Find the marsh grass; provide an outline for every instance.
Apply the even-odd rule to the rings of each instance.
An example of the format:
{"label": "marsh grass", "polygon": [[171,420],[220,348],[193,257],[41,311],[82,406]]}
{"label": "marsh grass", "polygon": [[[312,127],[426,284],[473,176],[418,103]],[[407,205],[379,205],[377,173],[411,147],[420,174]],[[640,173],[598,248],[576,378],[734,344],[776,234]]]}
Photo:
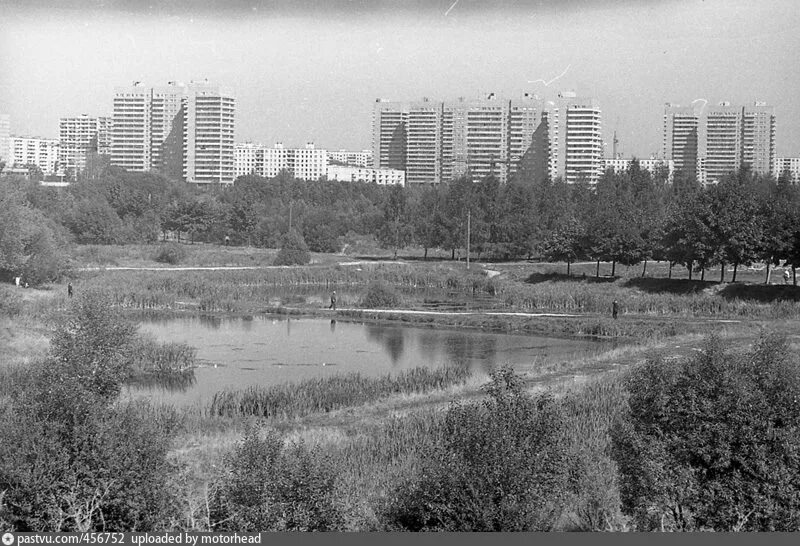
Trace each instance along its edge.
{"label": "marsh grass", "polygon": [[460,367],[435,368],[416,368],[391,376],[370,378],[354,373],[305,380],[301,382],[264,387],[253,386],[243,390],[217,392],[213,397],[208,410],[211,416],[255,416],[271,418],[294,418],[316,412],[327,412],[342,408],[362,405],[394,394],[426,392],[465,382],[471,373],[468,369]]}
{"label": "marsh grass", "polygon": [[186,344],[171,342],[161,343],[148,336],[139,335],[131,349],[130,367],[134,375],[146,375],[159,376],[182,375],[189,371],[195,366],[197,349]]}

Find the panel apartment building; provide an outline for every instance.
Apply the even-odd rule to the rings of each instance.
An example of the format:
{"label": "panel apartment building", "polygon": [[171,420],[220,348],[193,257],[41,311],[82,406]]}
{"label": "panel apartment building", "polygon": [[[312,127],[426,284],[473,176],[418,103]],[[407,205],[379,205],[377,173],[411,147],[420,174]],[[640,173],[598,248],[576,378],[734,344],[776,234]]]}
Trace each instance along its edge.
{"label": "panel apartment building", "polygon": [[116,88],[113,103],[113,127],[111,143],[111,163],[127,170],[138,172],[156,171],[171,178],[198,184],[233,183],[234,176],[235,98],[232,89],[205,81],[188,83],[170,82],[165,86],[147,87],[136,81],[132,86]]}
{"label": "panel apartment building", "polygon": [[775,119],[774,108],[762,102],[756,102],[752,105],[746,106],[731,105],[727,102],[721,102],[716,106],[709,108],[705,116],[705,128],[703,157],[705,169],[705,177],[708,182],[718,182],[724,175],[748,166],[757,174],[773,174],[775,155]]}
{"label": "panel apartment building", "polygon": [[685,107],[667,102],[664,109],[663,124],[662,156],[667,161],[672,161],[674,165],[674,171],[679,177],[694,180],[698,178],[699,138],[699,116],[693,107]]}
{"label": "panel apartment building", "polygon": [[8,148],[5,155],[8,169],[17,168],[23,168],[29,165],[36,165],[44,175],[59,175],[64,173],[60,166],[60,144],[58,139],[49,139],[34,137],[22,137],[12,136],[8,139]]}
{"label": "panel apartment building", "polygon": [[314,144],[309,142],[302,148],[287,148],[280,142],[271,147],[249,142],[235,145],[234,159],[235,163],[234,172],[236,177],[253,174],[267,178],[273,178],[283,171],[289,172],[295,179],[314,181],[326,176],[328,165],[328,151],[316,148]]}
{"label": "panel apartment building", "polygon": [[476,181],[490,175],[496,176],[502,183],[507,182],[519,168],[524,156],[536,172],[563,177],[572,183],[582,178],[594,183],[603,170],[600,110],[594,101],[564,94],[546,110],[544,100],[526,93],[521,99],[500,99],[491,93],[480,99],[437,102],[426,99],[416,102],[396,102],[377,99],[373,113],[373,154],[375,167],[405,170],[407,184],[433,184],[451,180],[467,173]]}
{"label": "panel apartment building", "polygon": [[111,133],[113,129],[113,120],[109,117],[102,116],[96,117],[84,114],[77,116],[60,118],[59,125],[59,158],[60,170],[69,177],[73,178],[86,169],[88,156],[92,153],[109,154],[110,148]]}

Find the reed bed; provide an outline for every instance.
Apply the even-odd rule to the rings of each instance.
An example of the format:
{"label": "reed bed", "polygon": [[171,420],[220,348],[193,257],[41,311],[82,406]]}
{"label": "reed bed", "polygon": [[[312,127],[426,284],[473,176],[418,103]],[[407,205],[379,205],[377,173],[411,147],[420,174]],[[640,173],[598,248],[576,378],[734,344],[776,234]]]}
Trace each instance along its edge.
{"label": "reed bed", "polygon": [[135,342],[131,350],[130,366],[134,373],[161,376],[165,375],[182,374],[194,367],[197,349],[186,344],[172,342],[160,343],[150,337],[140,336]]}
{"label": "reed bed", "polygon": [[[128,309],[151,310],[198,310],[204,312],[248,312],[274,307],[276,293],[312,288],[322,292],[334,290],[362,293],[373,283],[382,283],[398,291],[409,307],[424,307],[425,297],[435,293],[443,294],[449,300],[470,302],[470,308],[501,308],[526,312],[553,312],[609,314],[613,301],[618,300],[622,314],[674,317],[751,318],[776,319],[800,318],[800,303],[788,297],[771,301],[748,296],[757,286],[744,286],[725,297],[710,290],[685,293],[650,291],[627,285],[624,279],[603,283],[553,279],[531,284],[517,281],[486,277],[478,272],[467,272],[443,265],[368,263],[348,266],[334,265],[246,270],[208,271],[126,271],[82,272],[76,283],[76,290],[95,289],[105,293],[115,304]],[[358,298],[349,303],[340,298],[340,306],[356,303]]]}
{"label": "reed bed", "polygon": [[326,412],[342,408],[363,405],[396,394],[423,393],[465,383],[472,373],[468,369],[460,367],[416,368],[394,375],[373,378],[365,377],[358,373],[343,374],[330,377],[309,379],[298,383],[290,383],[266,387],[252,386],[246,389],[231,391],[219,391],[213,397],[207,413],[212,416],[252,416],[285,419],[303,416],[311,413]]}

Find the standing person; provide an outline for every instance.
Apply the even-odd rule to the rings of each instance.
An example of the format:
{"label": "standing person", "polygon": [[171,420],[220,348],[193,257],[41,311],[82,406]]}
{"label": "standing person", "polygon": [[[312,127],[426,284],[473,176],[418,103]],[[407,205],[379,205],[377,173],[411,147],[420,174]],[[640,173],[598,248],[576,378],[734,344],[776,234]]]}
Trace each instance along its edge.
{"label": "standing person", "polygon": [[784,271],[783,277],[784,281],[784,284],[789,284],[790,276],[788,269]]}
{"label": "standing person", "polygon": [[71,283],[72,282],[69,282],[67,287],[68,295],[70,298],[73,296],[73,287]]}
{"label": "standing person", "polygon": [[331,301],[329,308],[330,309],[336,310],[336,302],[337,300],[335,291],[333,291],[330,298],[330,303]]}
{"label": "standing person", "polygon": [[618,304],[617,300],[614,300],[612,304],[612,316],[613,320],[618,318]]}
{"label": "standing person", "polygon": [[224,240],[225,246],[229,246],[230,239],[228,235],[226,235]]}

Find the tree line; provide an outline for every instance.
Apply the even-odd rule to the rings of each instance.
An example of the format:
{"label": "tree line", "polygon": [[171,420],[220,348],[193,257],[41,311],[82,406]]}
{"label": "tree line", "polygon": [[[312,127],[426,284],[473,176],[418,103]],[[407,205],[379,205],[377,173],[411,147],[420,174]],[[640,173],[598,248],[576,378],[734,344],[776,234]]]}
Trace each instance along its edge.
{"label": "tree line", "polygon": [[499,260],[534,258],[567,263],[567,274],[573,261],[593,260],[612,263],[612,277],[618,265],[642,264],[643,276],[650,260],[666,261],[704,279],[706,270],[721,265],[721,282],[727,266],[732,266],[734,282],[739,267],[756,263],[800,265],[800,194],[787,175],[778,180],[743,169],[706,188],[678,175],[672,183],[665,169],[650,173],[634,160],[625,172],[606,171],[595,186],[538,178],[522,168],[504,185],[493,175],[472,183],[468,175],[438,186],[406,187],[353,182],[297,180],[285,172],[269,180],[255,175],[239,177],[231,187],[197,189],[154,173],[130,173],[99,161],[67,188],[52,188],[11,176],[3,178],[2,206],[8,213],[0,223],[0,274],[7,276],[36,268],[43,280],[56,274],[63,260],[52,255],[66,241],[88,244],[152,243],[173,232],[186,242],[202,241],[277,248],[291,230],[296,232],[310,251],[339,252],[359,237],[374,236],[379,244],[396,252],[413,244],[423,248],[426,259],[430,249],[443,249],[455,260],[466,252],[468,220],[470,253],[478,259]]}

